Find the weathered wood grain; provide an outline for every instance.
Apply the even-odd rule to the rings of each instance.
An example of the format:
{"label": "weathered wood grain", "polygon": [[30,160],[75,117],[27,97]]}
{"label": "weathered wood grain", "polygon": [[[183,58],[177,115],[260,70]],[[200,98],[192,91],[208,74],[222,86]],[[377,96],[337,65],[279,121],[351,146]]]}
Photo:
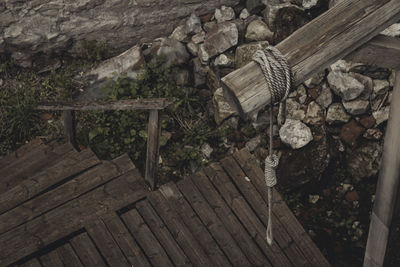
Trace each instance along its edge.
{"label": "weathered wood grain", "polygon": [[152,190],[156,189],[157,183],[157,177],[159,158],[159,144],[161,132],[161,122],[158,110],[150,110],[148,128],[147,147],[146,162],[145,175],[145,179],[149,184]]}
{"label": "weathered wood grain", "polygon": [[[400,2],[395,0],[348,0],[340,3],[298,30],[276,46],[287,59],[292,70],[295,86],[305,81],[313,75],[318,73],[337,60],[344,57],[392,24],[400,19]],[[225,96],[232,106],[244,117],[250,113],[260,109],[269,104],[271,96],[264,80],[265,79],[257,63],[252,62],[226,76],[222,80]]]}
{"label": "weathered wood grain", "polygon": [[85,266],[94,266],[105,267],[106,265],[98,251],[95,246],[86,232],[74,237],[70,240],[70,243],[73,248],[76,252],[80,260],[83,264]]}
{"label": "weathered wood grain", "polygon": [[208,257],[198,241],[190,230],[183,222],[179,217],[177,213],[173,208],[158,190],[150,193],[147,198],[149,202],[160,217],[162,217],[167,227],[176,240],[180,245],[183,250],[194,266],[211,266],[212,264],[211,260]]}
{"label": "weathered wood grain", "polygon": [[69,154],[65,155],[63,159],[52,166],[47,168],[23,181],[6,192],[1,195],[0,202],[0,214],[1,214],[17,206],[57,183],[67,178],[77,174],[99,163],[101,163],[90,149],[87,149],[79,153],[75,151],[71,151]]}
{"label": "weathered wood grain", "polygon": [[112,179],[125,173],[135,168],[128,155],[124,154],[123,156],[117,158],[112,161],[105,161],[101,164],[87,171],[67,182],[28,201],[23,203],[12,209],[0,215],[0,234],[43,214],[48,211],[57,207],[107,182]]}
{"label": "weathered wood grain", "polygon": [[118,210],[129,204],[134,202],[145,196],[148,191],[137,169],[135,169],[127,173],[57,208],[52,210],[41,216],[36,218],[29,222],[0,235],[0,266],[7,265],[12,263],[55,241],[84,227],[84,223],[107,213]]}
{"label": "weathered wood grain", "polygon": [[43,267],[64,267],[64,265],[57,251],[58,250],[53,250],[48,253],[40,257],[40,261]]}
{"label": "weathered wood grain", "polygon": [[[279,193],[274,188],[273,193],[274,201],[273,212],[289,234],[293,239],[312,266],[329,266],[329,264],[300,224],[282,199]],[[233,154],[234,157],[258,192],[267,203],[268,199],[267,192],[265,189],[264,173],[263,172],[256,162],[255,158],[249,153],[247,149],[243,149]]]}
{"label": "weathered wood grain", "polygon": [[210,260],[214,265],[221,266],[225,266],[230,265],[229,259],[225,256],[223,252],[205,226],[190,205],[186,200],[177,187],[174,183],[169,183],[160,187],[160,191],[172,207],[174,207],[175,211],[179,214],[180,218],[192,233],[202,246]]}
{"label": "weathered wood grain", "polygon": [[121,215],[121,217],[130,231],[134,237],[138,242],[151,262],[155,266],[173,266],[161,244],[158,241],[140,215],[137,210],[133,209]]}
{"label": "weathered wood grain", "polygon": [[8,166],[22,157],[33,150],[41,146],[45,146],[45,145],[40,138],[36,138],[23,145],[16,150],[12,152],[0,159],[0,169],[1,171],[4,167]]}
{"label": "weathered wood grain", "polygon": [[20,267],[42,267],[42,266],[38,260],[37,258],[34,258],[22,264],[18,265]]}
{"label": "weathered wood grain", "polygon": [[190,261],[177,243],[174,238],[168,230],[167,226],[163,222],[161,218],[160,218],[147,200],[143,200],[136,204],[136,207],[138,211],[147,225],[163,247],[170,258],[174,266],[191,266]]}
{"label": "weathered wood grain", "polygon": [[172,98],[158,98],[154,99],[134,99],[114,101],[102,102],[97,102],[93,101],[89,102],[58,102],[40,103],[36,109],[41,110],[105,110],[135,110],[133,109],[142,110],[160,110],[165,108],[172,104],[175,100]]}
{"label": "weathered wood grain", "polygon": [[388,124],[384,140],[384,148],[381,160],[382,164],[379,175],[374,204],[372,212],[368,238],[364,261],[364,266],[382,266],[384,262],[389,236],[390,227],[397,198],[400,182],[400,124],[398,123],[400,119],[400,72],[398,69],[395,74],[395,81],[392,100],[391,104]]}
{"label": "weathered wood grain", "polygon": [[69,243],[66,244],[56,249],[65,267],[83,267],[82,263],[81,262],[78,257]]}
{"label": "weathered wood grain", "polygon": [[64,110],[63,112],[64,132],[66,139],[66,141],[73,145],[75,149],[79,150],[79,147],[77,143],[76,136],[76,125],[75,112],[72,110]]}

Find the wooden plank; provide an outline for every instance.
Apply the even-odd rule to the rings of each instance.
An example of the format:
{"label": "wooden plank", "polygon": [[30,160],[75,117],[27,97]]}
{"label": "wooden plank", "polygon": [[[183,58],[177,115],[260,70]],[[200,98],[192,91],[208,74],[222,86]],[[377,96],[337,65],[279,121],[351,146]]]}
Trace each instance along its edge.
{"label": "wooden plank", "polygon": [[237,266],[251,266],[251,264],[236,242],[232,237],[213,210],[208,204],[207,202],[191,180],[190,178],[186,178],[186,179],[178,182],[177,185],[180,191],[185,197],[189,203],[218,244],[228,258],[232,265]]}
{"label": "wooden plank", "polygon": [[106,265],[97,249],[86,232],[74,237],[70,240],[70,243],[73,248],[76,252],[80,260],[83,264],[85,266],[92,266],[105,267]]}
{"label": "wooden plank", "polygon": [[400,63],[398,59],[400,58],[400,42],[399,38],[392,37],[383,35],[378,35],[371,40],[360,47],[347,56],[346,56],[345,60],[359,63],[363,63],[368,65],[372,65],[384,68],[395,69],[400,69]]}
{"label": "wooden plank", "polygon": [[263,252],[266,255],[273,266],[292,266],[292,265],[275,241],[271,246],[268,245],[265,238],[265,233],[266,229],[265,227],[243,197],[237,190],[230,180],[228,176],[219,164],[215,163],[204,169],[205,173],[224,199],[225,201],[233,211],[246,229],[251,237],[252,237]]}
{"label": "wooden plank", "polygon": [[137,203],[136,207],[138,211],[147,225],[163,247],[166,252],[175,266],[191,266],[190,262],[183,251],[169,231],[167,227],[147,200],[144,200]]}
{"label": "wooden plank", "polygon": [[194,266],[211,266],[212,263],[199,243],[195,238],[192,233],[179,217],[175,210],[173,209],[159,191],[153,191],[147,198],[149,202],[157,213],[164,221],[167,227],[176,240],[180,245],[183,250]]}
{"label": "wooden plank", "polygon": [[253,266],[271,266],[267,259],[262,252],[248,234],[246,230],[232,211],[221,197],[217,191],[208,179],[204,172],[201,171],[191,176],[192,180],[218,216],[221,221],[225,226],[247,257]]}
{"label": "wooden plank", "polygon": [[64,133],[66,137],[67,142],[68,142],[73,145],[74,148],[78,150],[79,148],[76,138],[76,125],[75,114],[73,110],[64,110],[63,113],[64,129]]}
{"label": "wooden plank", "polygon": [[57,207],[103,184],[114,178],[123,174],[135,168],[135,167],[127,154],[126,154],[111,161],[105,161],[101,164],[91,169],[63,184],[28,201],[23,203],[12,209],[0,215],[0,234],[5,232],[32,219],[41,215],[48,211]]}
{"label": "wooden plank", "polygon": [[172,104],[175,100],[172,98],[156,98],[152,99],[134,99],[102,102],[96,101],[85,102],[87,101],[77,102],[58,102],[40,103],[36,109],[41,110],[105,110],[135,110],[133,109],[142,110],[159,110],[163,109]]}
{"label": "wooden plank", "polygon": [[74,251],[72,247],[69,243],[68,243],[56,249],[65,267],[79,267],[83,266],[79,258]]}
{"label": "wooden plank", "polygon": [[45,145],[40,138],[36,138],[18,148],[16,151],[11,152],[7,155],[1,158],[0,161],[0,170],[1,170],[7,166],[8,166],[13,162],[23,157],[27,154],[35,150],[39,147],[41,146],[45,146]]}
{"label": "wooden plank", "polygon": [[[273,212],[285,228],[294,241],[300,248],[307,260],[312,263],[312,266],[330,266],[320,251],[308,235],[287,206],[282,199],[279,193],[274,188],[273,193],[274,201]],[[233,154],[238,163],[244,171],[246,175],[265,201],[269,200],[265,188],[264,174],[263,172],[256,162],[255,158],[249,153],[247,149],[243,149]]]}
{"label": "wooden plank", "polygon": [[[251,182],[248,182],[245,178],[245,174],[232,157],[228,157],[220,161],[223,167],[250,205],[255,211],[266,227],[268,223],[268,218],[267,214],[268,208],[267,203],[262,198]],[[274,238],[287,257],[293,264],[295,266],[310,266],[310,264],[304,256],[296,244],[288,234],[281,223],[273,213],[272,219],[274,230]],[[265,184],[262,189],[266,190]]]}
{"label": "wooden plank", "polygon": [[18,265],[20,267],[42,267],[42,266],[38,260],[37,258],[34,258],[22,264]]}
{"label": "wooden plank", "polygon": [[151,231],[140,215],[137,210],[133,209],[121,215],[122,218],[128,228],[134,237],[142,247],[145,253],[151,262],[155,266],[173,266],[166,253],[161,245]]}
{"label": "wooden plank", "polygon": [[148,128],[147,149],[146,160],[145,179],[149,184],[153,191],[157,185],[157,175],[159,159],[159,143],[161,132],[161,121],[157,110],[150,110]]}
{"label": "wooden plank", "polygon": [[47,147],[43,150],[39,150],[30,157],[25,159],[24,161],[19,161],[19,164],[15,164],[9,167],[3,168],[0,175],[0,194],[3,193],[17,185],[26,179],[31,177],[39,172],[56,163],[60,161],[64,155],[72,154],[76,157],[78,153],[73,148],[70,144],[64,144],[54,148],[52,147]]}
{"label": "wooden plank", "polygon": [[61,258],[56,250],[53,250],[40,257],[40,261],[43,267],[64,267],[64,265],[61,259]]}
{"label": "wooden plank", "polygon": [[2,194],[0,201],[0,214],[1,214],[13,208],[35,196],[52,186],[66,179],[100,163],[100,162],[90,149],[86,149],[80,153],[73,151],[65,156],[62,160],[55,164],[21,182],[21,183]]}
{"label": "wooden plank", "polygon": [[53,242],[84,227],[84,223],[103,215],[120,209],[127,205],[145,197],[148,191],[142,179],[138,170],[135,169],[123,175],[57,208],[50,211],[45,214],[30,221],[1,235],[0,236],[0,247],[3,247],[0,251],[0,266],[6,265],[16,261]]}
{"label": "wooden plank", "polygon": [[198,240],[201,245],[209,258],[213,263],[215,265],[220,266],[224,266],[231,265],[228,258],[224,254],[221,249],[201,221],[197,215],[193,210],[182,194],[174,183],[169,183],[160,187],[160,191],[168,202],[175,210],[179,214],[180,218],[192,233],[194,237]]}
{"label": "wooden plank", "polygon": [[[349,0],[341,2],[298,30],[276,46],[287,59],[292,71],[294,79],[294,86],[298,85],[324,69],[337,60],[344,57],[392,24],[400,19],[400,2],[396,0]],[[234,71],[222,78],[222,82],[225,96],[232,106],[243,116],[260,109],[271,102],[271,97],[263,75],[258,65],[253,61],[241,68]]]}
{"label": "wooden plank", "polygon": [[108,216],[105,218],[103,220],[108,230],[109,231],[129,262],[133,266],[142,266],[146,267],[151,266],[146,257],[140,248],[137,243],[126,228],[121,220],[118,216],[114,214],[113,216]]}
{"label": "wooden plank", "polygon": [[123,267],[124,266],[128,267],[130,265],[109,231],[104,223],[101,219],[99,219],[89,223],[84,227],[93,241],[99,250],[101,254],[106,260],[109,266],[119,266]]}
{"label": "wooden plank", "polygon": [[392,100],[390,107],[389,119],[384,141],[384,148],[381,161],[382,165],[380,170],[371,219],[367,244],[364,260],[364,266],[383,266],[389,235],[391,223],[399,189],[400,169],[400,127],[399,123],[400,115],[400,72],[398,69],[395,74],[395,81]]}

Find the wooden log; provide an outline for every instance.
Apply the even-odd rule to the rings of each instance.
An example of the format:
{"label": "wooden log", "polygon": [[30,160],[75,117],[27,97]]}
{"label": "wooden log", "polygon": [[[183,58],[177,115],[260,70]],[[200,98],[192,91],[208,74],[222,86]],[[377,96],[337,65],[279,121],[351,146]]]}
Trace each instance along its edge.
{"label": "wooden log", "polygon": [[146,164],[145,175],[145,179],[149,184],[152,190],[156,189],[157,183],[157,173],[159,157],[159,143],[161,132],[161,123],[159,115],[158,110],[154,109],[155,110],[150,110],[148,127],[147,148]]}
{"label": "wooden log", "polygon": [[74,250],[77,254],[84,266],[91,266],[106,267],[106,264],[93,243],[87,233],[83,233],[77,236],[76,236],[70,240],[70,243]]}
{"label": "wooden log", "polygon": [[41,110],[64,110],[62,111],[71,110],[133,110],[137,109],[142,110],[160,110],[165,108],[174,102],[174,98],[157,98],[153,99],[134,99],[114,101],[102,102],[91,101],[89,102],[84,101],[80,102],[58,102],[40,103],[36,109]]}
{"label": "wooden log", "polygon": [[64,132],[66,139],[66,141],[73,145],[75,149],[79,150],[79,147],[77,143],[76,136],[76,127],[75,112],[72,110],[64,110],[63,113],[64,128]]}
{"label": "wooden log", "polygon": [[389,236],[389,232],[399,187],[400,171],[400,126],[398,122],[400,119],[400,71],[396,71],[396,76],[388,123],[384,141],[384,149],[382,157],[382,164],[379,175],[375,198],[375,201],[372,213],[366,250],[364,260],[364,266],[383,266]]}
{"label": "wooden log", "polygon": [[371,40],[367,43],[363,45],[347,56],[346,56],[345,60],[359,63],[363,63],[368,65],[372,65],[384,68],[395,69],[400,69],[400,39],[398,38],[382,35],[378,35]]}
{"label": "wooden log", "polygon": [[[396,0],[348,0],[338,4],[320,16],[304,26],[276,46],[286,58],[291,67],[294,79],[294,85],[296,86],[308,79],[314,74],[318,73],[337,60],[344,57],[391,25],[400,19],[400,2]],[[249,113],[256,111],[269,104],[271,97],[263,75],[258,65],[253,61],[241,68],[236,70],[225,76],[222,80],[225,98],[243,117],[247,117]]]}

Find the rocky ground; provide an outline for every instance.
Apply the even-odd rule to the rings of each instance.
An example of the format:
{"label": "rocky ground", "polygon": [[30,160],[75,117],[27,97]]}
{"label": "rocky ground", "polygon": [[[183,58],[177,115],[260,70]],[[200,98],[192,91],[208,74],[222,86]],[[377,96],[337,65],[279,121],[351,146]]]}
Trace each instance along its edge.
{"label": "rocky ground", "polygon": [[[391,70],[340,60],[322,72],[292,90],[287,100],[286,121],[282,127],[275,126],[274,137],[274,147],[280,158],[278,173],[278,187],[295,214],[331,263],[335,266],[361,266],[368,232],[369,216],[374,200],[374,195],[393,86],[394,76]],[[177,84],[192,89],[204,102],[204,115],[213,121],[212,127],[228,126],[230,131],[222,142],[202,142],[201,152],[205,162],[215,161],[216,150],[229,154],[246,146],[257,158],[261,166],[268,151],[268,137],[267,130],[270,123],[268,109],[256,113],[250,122],[242,121],[224,99],[219,79],[228,73],[247,64],[255,51],[269,45],[275,45],[307,22],[339,1],[296,0],[268,1],[247,0],[234,7],[221,6],[211,13],[200,16],[193,14],[174,29],[168,37],[161,37],[150,42],[138,44],[120,55],[107,60],[73,78],[80,87],[79,100],[105,97],[101,87],[111,79],[116,80],[122,73],[133,80],[138,77],[142,65],[157,55],[166,55],[166,66],[176,63],[179,67],[173,78]],[[400,35],[398,24],[385,31],[387,35],[396,36]],[[168,168],[169,160],[162,155],[162,168]],[[169,139],[174,140],[174,133],[163,133]],[[196,171],[199,166],[192,166],[191,170]]]}

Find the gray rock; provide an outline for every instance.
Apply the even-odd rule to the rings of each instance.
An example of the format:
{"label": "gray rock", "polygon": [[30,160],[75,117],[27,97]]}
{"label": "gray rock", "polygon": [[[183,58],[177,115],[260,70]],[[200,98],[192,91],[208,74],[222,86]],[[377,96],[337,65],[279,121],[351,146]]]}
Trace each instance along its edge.
{"label": "gray rock", "polygon": [[342,104],[340,103],[334,103],[329,106],[326,117],[326,122],[330,124],[339,123],[345,123],[349,121],[351,117],[349,114],[347,114]]}
{"label": "gray rock", "polygon": [[180,69],[175,75],[176,84],[180,86],[184,86],[189,84],[190,76],[190,74],[188,70],[186,69]]}
{"label": "gray rock", "polygon": [[349,150],[349,153],[347,157],[347,169],[353,178],[357,181],[361,180],[361,179],[373,176],[377,174],[379,170],[380,166],[380,161],[383,149],[379,143],[373,142],[369,142],[361,146],[354,150]]}
{"label": "gray rock", "polygon": [[316,100],[316,102],[320,105],[325,108],[327,108],[331,105],[333,98],[332,93],[330,89],[325,82],[322,86],[322,88],[320,94]]}
{"label": "gray rock", "polygon": [[188,51],[190,51],[188,52],[194,56],[197,56],[198,54],[199,47],[198,45],[193,43],[194,42],[188,42],[186,46]]}
{"label": "gray rock", "polygon": [[343,105],[347,112],[353,115],[360,115],[364,114],[369,110],[370,106],[370,105],[369,101],[365,100],[361,100],[357,99],[359,100],[347,101],[349,102],[343,102]]}
{"label": "gray rock", "polygon": [[235,116],[233,116],[228,119],[224,121],[223,125],[225,125],[231,128],[236,130],[237,128],[238,130],[239,122],[239,118]]}
{"label": "gray rock", "polygon": [[373,81],[370,77],[356,73],[349,73],[349,75],[355,78],[361,83],[364,85],[364,90],[357,99],[368,100],[370,100],[373,90]]}
{"label": "gray rock", "polygon": [[328,75],[327,79],[331,89],[338,95],[342,97],[344,101],[347,101],[355,99],[363,93],[365,86],[361,83],[355,78],[346,73],[332,71]]}
{"label": "gray rock", "polygon": [[246,32],[245,37],[248,42],[255,41],[267,41],[272,42],[274,34],[263,21],[259,20],[255,20],[250,23],[247,28]]}
{"label": "gray rock", "polygon": [[397,23],[393,24],[389,27],[383,31],[382,30],[381,34],[393,37],[397,37],[400,36],[400,23]]}
{"label": "gray rock", "polygon": [[252,61],[252,57],[254,53],[258,50],[262,50],[270,44],[266,41],[260,41],[262,42],[257,42],[245,44],[238,46],[235,52],[235,58],[236,68],[239,68],[245,65],[251,61]]}
{"label": "gray rock", "polygon": [[215,112],[214,116],[215,122],[219,125],[226,119],[234,114],[236,114],[236,111],[232,109],[228,102],[227,103],[223,95],[223,91],[222,88],[218,88],[215,92],[213,97],[213,101]]}
{"label": "gray rock", "polygon": [[198,33],[202,31],[202,27],[200,18],[195,14],[193,12],[187,20],[186,19],[185,28],[185,33],[189,35]]}
{"label": "gray rock", "polygon": [[349,67],[350,63],[342,59],[341,59],[330,65],[329,70],[335,72],[348,72]]}
{"label": "gray rock", "polygon": [[313,137],[310,128],[305,125],[305,124],[298,120],[287,119],[284,124],[279,131],[279,135],[282,142],[288,145],[293,149],[298,149],[303,147],[313,140]]}
{"label": "gray rock", "polygon": [[374,94],[378,95],[383,94],[387,92],[388,92],[390,86],[389,81],[385,80],[373,80],[373,88]]}
{"label": "gray rock", "polygon": [[245,145],[250,152],[252,152],[260,145],[262,140],[261,141],[261,136],[259,136],[261,135],[257,136],[248,141]]}
{"label": "gray rock", "polygon": [[203,41],[204,43],[205,35],[206,33],[203,31],[202,31],[198,33],[194,35],[193,35],[191,39],[193,43],[198,44],[202,43]]}
{"label": "gray rock", "polygon": [[377,128],[373,128],[371,129],[367,129],[365,133],[364,132],[363,137],[369,140],[378,140],[382,139],[383,135],[383,133]]}
{"label": "gray rock", "polygon": [[265,0],[247,0],[246,3],[246,9],[251,13],[257,13],[263,9],[265,8]]}
{"label": "gray rock", "polygon": [[305,116],[305,112],[302,108],[301,104],[299,103],[295,100],[291,98],[288,98],[286,102],[286,118],[289,119],[299,120],[303,120]]}
{"label": "gray rock", "polygon": [[313,125],[323,124],[324,122],[324,111],[322,107],[316,103],[317,102],[311,101],[307,108],[307,112],[303,121],[308,124]]}
{"label": "gray rock", "polygon": [[203,24],[203,29],[207,32],[211,31],[217,24],[216,21],[212,20],[214,21],[210,21]]}
{"label": "gray rock", "polygon": [[214,16],[218,23],[219,23],[232,20],[235,19],[235,13],[233,9],[234,8],[223,6],[219,9],[216,9],[215,12]]}
{"label": "gray rock", "polygon": [[11,57],[14,63],[24,68],[29,68],[33,66],[32,57],[30,54],[17,51],[12,53]]}
{"label": "gray rock", "polygon": [[317,5],[319,1],[320,0],[303,0],[302,4],[303,8],[308,9],[309,9]]}
{"label": "gray rock", "polygon": [[303,85],[299,85],[297,89],[297,93],[296,97],[298,98],[300,104],[304,104],[307,99],[307,93],[306,89]]}
{"label": "gray rock", "polygon": [[201,87],[205,85],[206,83],[206,79],[209,68],[208,66],[203,66],[205,65],[201,64],[200,59],[197,57],[192,60],[193,72],[194,87]]}
{"label": "gray rock", "polygon": [[201,147],[201,151],[203,155],[207,158],[210,158],[213,151],[213,148],[207,143],[203,143],[203,145]]}
{"label": "gray rock", "polygon": [[376,126],[377,126],[384,122],[388,120],[389,116],[390,106],[386,106],[381,109],[377,111],[374,111],[372,114],[376,121]]}
{"label": "gray rock", "polygon": [[239,18],[243,20],[247,19],[250,15],[250,14],[246,8],[244,8],[241,12],[239,16]]}
{"label": "gray rock", "polygon": [[199,45],[198,56],[199,57],[202,64],[207,65],[209,61],[210,57],[210,56],[205,48],[205,46],[203,43]]}
{"label": "gray rock", "polygon": [[185,32],[185,25],[178,25],[180,26],[176,27],[169,37],[171,39],[173,39],[181,42],[188,38],[187,34]]}
{"label": "gray rock", "polygon": [[230,56],[224,55],[226,54],[222,54],[215,58],[214,64],[217,66],[224,67],[232,67],[234,65],[234,61],[232,57]]}
{"label": "gray rock", "polygon": [[238,30],[235,24],[230,22],[223,22],[216,25],[211,31],[207,32],[206,37],[204,42],[205,48],[210,57],[213,57],[224,52],[238,43]]}
{"label": "gray rock", "polygon": [[318,74],[305,81],[304,84],[306,86],[309,88],[313,88],[321,84],[325,76],[325,74],[326,73],[322,72]]}
{"label": "gray rock", "polygon": [[167,38],[161,38],[161,43],[159,48],[157,51],[157,55],[164,55],[166,58],[166,66],[170,66],[172,64],[183,64],[187,62],[188,61],[190,56],[187,51],[185,47],[181,42]]}

